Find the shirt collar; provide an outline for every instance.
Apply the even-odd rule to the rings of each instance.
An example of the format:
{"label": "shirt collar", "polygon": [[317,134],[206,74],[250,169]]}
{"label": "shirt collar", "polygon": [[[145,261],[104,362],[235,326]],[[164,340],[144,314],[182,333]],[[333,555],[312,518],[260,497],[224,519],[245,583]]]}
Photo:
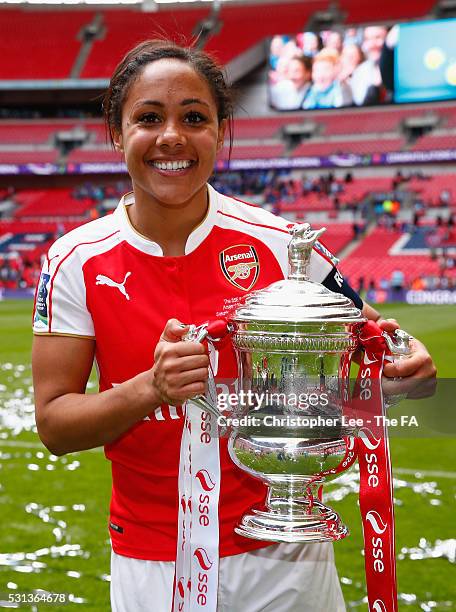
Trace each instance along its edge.
{"label": "shirt collar", "polygon": [[[160,245],[139,233],[133,226],[129,218],[127,211],[127,207],[134,203],[134,194],[131,192],[122,197],[114,213],[119,224],[120,230],[120,237],[142,252],[152,255],[159,256],[164,256]],[[187,240],[185,248],[185,255],[189,254],[199,246],[209,234],[214,226],[219,206],[219,197],[217,192],[209,185],[207,185],[209,200],[207,212],[205,217],[199,225],[194,228]]]}

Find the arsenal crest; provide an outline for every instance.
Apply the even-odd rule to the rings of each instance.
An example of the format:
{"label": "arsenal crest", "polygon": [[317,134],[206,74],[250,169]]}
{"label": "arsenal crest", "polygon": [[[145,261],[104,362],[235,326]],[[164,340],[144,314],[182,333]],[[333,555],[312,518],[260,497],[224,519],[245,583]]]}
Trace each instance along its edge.
{"label": "arsenal crest", "polygon": [[236,287],[244,291],[248,291],[254,286],[259,274],[259,261],[257,253],[254,247],[250,245],[234,245],[220,252],[220,265],[223,273],[227,280]]}

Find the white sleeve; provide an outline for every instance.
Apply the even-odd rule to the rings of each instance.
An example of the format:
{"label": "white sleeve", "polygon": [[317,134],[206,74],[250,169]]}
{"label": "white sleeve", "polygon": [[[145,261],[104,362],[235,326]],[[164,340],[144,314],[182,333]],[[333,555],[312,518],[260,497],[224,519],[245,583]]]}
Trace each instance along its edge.
{"label": "white sleeve", "polygon": [[310,279],[316,282],[322,283],[331,272],[336,268],[339,261],[320,241],[316,241],[311,256],[310,260],[309,273]]}
{"label": "white sleeve", "polygon": [[36,292],[33,323],[33,331],[37,334],[50,334],[71,335],[87,337],[94,337],[94,328],[92,318],[86,304],[86,291],[82,264],[76,252],[72,249],[65,248],[65,243],[59,240],[51,248],[42,269]]}

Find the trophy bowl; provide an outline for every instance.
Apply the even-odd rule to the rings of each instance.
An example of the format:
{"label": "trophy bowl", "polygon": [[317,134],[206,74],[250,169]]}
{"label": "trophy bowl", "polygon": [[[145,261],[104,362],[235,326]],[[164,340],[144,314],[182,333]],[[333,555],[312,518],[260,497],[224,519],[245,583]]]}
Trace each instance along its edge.
{"label": "trophy bowl", "polygon": [[350,299],[309,280],[307,272],[314,243],[323,230],[311,231],[308,224],[293,227],[289,250],[290,276],[250,295],[230,317],[231,337],[238,363],[238,390],[246,400],[234,408],[233,415],[246,424],[231,431],[228,447],[231,458],[239,468],[260,479],[269,487],[264,505],[253,508],[243,516],[235,531],[239,534],[254,539],[281,542],[334,541],[345,537],[349,532],[337,513],[322,502],[322,484],[338,476],[352,465],[356,457],[354,431],[345,417],[348,406],[350,360],[359,346],[358,333],[366,319]]}

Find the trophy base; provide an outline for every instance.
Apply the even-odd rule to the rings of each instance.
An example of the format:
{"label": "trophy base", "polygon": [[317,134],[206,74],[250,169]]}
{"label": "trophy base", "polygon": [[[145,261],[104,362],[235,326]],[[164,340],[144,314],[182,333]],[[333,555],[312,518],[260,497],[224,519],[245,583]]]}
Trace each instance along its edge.
{"label": "trophy base", "polygon": [[342,523],[338,513],[318,501],[309,502],[308,500],[293,500],[292,508],[285,499],[275,499],[270,501],[265,509],[252,509],[250,514],[245,515],[242,519],[240,524],[235,528],[235,532],[239,535],[253,539],[275,542],[320,542],[335,541],[345,538],[349,532],[348,528]]}

